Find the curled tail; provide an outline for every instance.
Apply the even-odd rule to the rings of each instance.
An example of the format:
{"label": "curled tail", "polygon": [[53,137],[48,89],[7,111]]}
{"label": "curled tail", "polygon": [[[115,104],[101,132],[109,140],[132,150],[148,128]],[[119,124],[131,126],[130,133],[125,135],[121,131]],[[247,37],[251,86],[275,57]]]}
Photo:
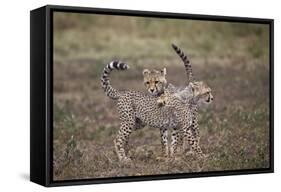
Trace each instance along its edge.
{"label": "curled tail", "polygon": [[118,99],[120,95],[120,92],[116,89],[112,87],[109,80],[109,76],[112,70],[116,69],[117,70],[125,70],[129,68],[130,67],[126,64],[120,61],[113,61],[106,65],[106,66],[103,70],[103,72],[101,78],[101,85],[104,90],[105,94],[112,99]]}
{"label": "curled tail", "polygon": [[188,81],[188,83],[193,81],[194,80],[193,77],[192,69],[189,58],[188,57],[180,48],[173,44],[172,45],[173,49],[175,50],[178,55],[179,55],[183,62],[186,70]]}

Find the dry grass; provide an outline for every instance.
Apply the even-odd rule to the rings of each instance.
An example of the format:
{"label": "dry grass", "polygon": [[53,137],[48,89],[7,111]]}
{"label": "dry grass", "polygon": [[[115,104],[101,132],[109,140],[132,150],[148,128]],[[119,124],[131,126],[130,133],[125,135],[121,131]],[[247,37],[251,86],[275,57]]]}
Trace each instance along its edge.
{"label": "dry grass", "polygon": [[[150,175],[187,172],[265,168],[269,166],[269,85],[268,26],[249,24],[189,21],[163,20],[155,22],[149,19],[137,18],[128,19],[115,16],[102,17],[98,16],[71,14],[67,15],[55,13],[54,51],[55,60],[54,68],[54,179],[58,180],[139,175]],[[131,89],[143,91],[141,71],[144,67],[155,68],[167,67],[168,81],[177,85],[183,85],[185,76],[181,62],[169,46],[173,42],[177,44],[191,55],[194,72],[197,78],[205,81],[212,87],[215,100],[211,107],[200,112],[200,129],[202,150],[210,156],[203,161],[198,161],[193,155],[184,155],[173,163],[156,160],[160,150],[160,138],[158,129],[146,128],[133,132],[130,138],[130,149],[129,156],[134,160],[134,166],[124,166],[118,163],[117,157],[114,151],[113,140],[119,128],[118,114],[116,110],[115,102],[106,97],[100,86],[99,78],[104,65],[113,59],[120,59],[128,63],[131,67],[129,71],[113,73],[111,79],[113,86],[120,89]]]}

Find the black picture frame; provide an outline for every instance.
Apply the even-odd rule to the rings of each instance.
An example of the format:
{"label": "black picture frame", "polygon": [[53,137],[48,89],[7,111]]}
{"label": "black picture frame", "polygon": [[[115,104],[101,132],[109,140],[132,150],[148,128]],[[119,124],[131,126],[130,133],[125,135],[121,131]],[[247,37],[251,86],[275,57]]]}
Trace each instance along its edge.
{"label": "black picture frame", "polygon": [[[273,139],[274,127],[274,96],[273,91],[274,59],[274,19],[268,19],[221,16],[187,14],[179,13],[155,12],[142,11],[94,8],[49,5],[30,11],[30,68],[31,72],[30,79],[30,145],[30,180],[44,186],[51,186],[74,185],[104,183],[123,182],[170,179],[219,176],[263,173],[274,173],[274,143]],[[125,177],[111,178],[84,179],[74,180],[54,181],[52,178],[52,162],[53,158],[52,151],[53,147],[52,143],[53,119],[52,113],[53,109],[52,102],[53,104],[53,12],[63,12],[90,13],[109,15],[142,16],[140,17],[170,18],[216,21],[223,21],[249,23],[255,23],[268,24],[270,27],[270,67],[269,73],[270,77],[270,168],[226,171],[174,174]]]}

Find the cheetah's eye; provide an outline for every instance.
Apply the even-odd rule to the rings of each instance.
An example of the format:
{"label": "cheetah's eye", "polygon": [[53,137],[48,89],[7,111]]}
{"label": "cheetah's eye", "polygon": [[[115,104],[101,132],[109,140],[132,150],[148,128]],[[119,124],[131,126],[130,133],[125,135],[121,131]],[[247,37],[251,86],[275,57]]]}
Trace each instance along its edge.
{"label": "cheetah's eye", "polygon": [[160,81],[155,81],[155,84],[158,84],[159,82]]}
{"label": "cheetah's eye", "polygon": [[147,85],[149,85],[149,82],[146,82]]}

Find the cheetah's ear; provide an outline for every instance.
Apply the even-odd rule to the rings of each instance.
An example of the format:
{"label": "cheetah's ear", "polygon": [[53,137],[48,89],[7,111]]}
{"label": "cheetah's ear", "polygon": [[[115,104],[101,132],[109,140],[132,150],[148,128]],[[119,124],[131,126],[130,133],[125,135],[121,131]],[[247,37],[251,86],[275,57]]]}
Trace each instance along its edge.
{"label": "cheetah's ear", "polygon": [[163,68],[161,71],[161,74],[165,76],[167,74],[166,69],[167,68]]}
{"label": "cheetah's ear", "polygon": [[146,69],[143,70],[143,75],[148,75],[150,72],[150,70]]}

